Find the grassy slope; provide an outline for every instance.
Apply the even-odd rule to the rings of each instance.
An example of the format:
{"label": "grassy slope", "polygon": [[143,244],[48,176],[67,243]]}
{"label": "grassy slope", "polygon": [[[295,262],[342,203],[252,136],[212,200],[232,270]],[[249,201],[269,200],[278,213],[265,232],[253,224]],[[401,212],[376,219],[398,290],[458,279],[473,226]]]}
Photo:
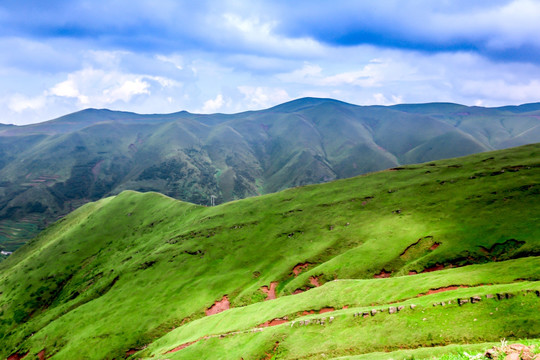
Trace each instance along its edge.
{"label": "grassy slope", "polygon": [[[188,353],[198,357],[214,348],[222,354],[237,351],[261,359],[279,337],[281,355],[290,358],[306,357],[331,349],[336,356],[376,350],[369,340],[348,344],[359,330],[351,318],[353,308],[406,300],[430,289],[449,285],[508,284],[460,290],[413,299],[438,320],[452,315],[455,323],[433,323],[443,340],[433,341],[435,332],[420,328],[415,344],[494,341],[515,331],[521,336],[537,336],[529,325],[540,320],[530,314],[539,304],[531,295],[510,299],[492,321],[489,314],[497,304],[486,301],[475,305],[474,316],[482,316],[481,329],[471,328],[470,335],[462,336],[455,326],[461,320],[458,312],[449,314],[438,308],[428,308],[434,299],[507,290],[538,289],[539,215],[538,209],[540,145],[531,146],[407,167],[403,170],[387,171],[316,186],[309,186],[207,208],[180,202],[157,194],[128,192],[81,207],[0,264],[0,317],[1,355],[6,356],[17,350],[34,354],[45,348],[55,358],[120,358],[129,349],[145,346],[166,335],[148,349],[146,355],[155,354],[206,335],[250,328],[268,320],[306,310],[347,305],[352,308],[334,313],[344,319],[323,330],[330,342],[320,343],[320,330],[306,331],[282,325],[257,333],[200,342],[172,355],[179,358]],[[418,312],[405,317],[381,317],[362,331],[382,336],[391,328],[398,330],[393,338],[397,344],[407,342],[408,326],[418,326]],[[321,283],[335,279],[369,279],[384,270],[395,275],[389,279],[336,281],[298,295],[289,296],[294,290],[310,288],[310,276],[317,276]],[[227,293],[234,307],[255,304],[206,318],[203,311]],[[446,267],[495,261],[499,262],[399,278],[410,271],[419,272],[436,264]],[[265,295],[258,289],[277,280],[279,300],[259,303]],[[305,262],[312,264],[296,278],[291,272],[294,265]],[[394,343],[382,343],[381,350],[395,349]],[[522,298],[525,307],[515,307]],[[512,284],[517,278],[530,280]],[[437,242],[437,249],[428,249]]]}
{"label": "grassy slope", "polygon": [[[540,319],[533,311],[538,302],[536,294],[524,293],[515,299],[502,301],[488,300],[480,304],[469,304],[460,308],[456,303],[436,308],[431,305],[435,302],[453,300],[460,298],[508,291],[518,293],[522,289],[539,289],[538,281],[509,284],[521,275],[539,278],[538,259],[514,260],[512,264],[494,264],[475,266],[470,270],[446,270],[438,274],[430,273],[414,279],[405,277],[383,280],[345,280],[332,282],[303,294],[285,297],[232,310],[216,315],[200,319],[172,331],[139,354],[150,357],[159,356],[179,345],[193,341],[208,335],[226,334],[235,331],[246,331],[246,333],[219,340],[204,340],[174,355],[166,355],[172,358],[219,358],[219,350],[233,358],[249,354],[246,348],[237,345],[251,336],[265,349],[257,349],[249,358],[256,358],[257,351],[268,350],[269,346],[279,340],[281,357],[292,358],[310,357],[320,352],[337,356],[346,354],[419,347],[423,345],[443,345],[451,343],[475,342],[479,339],[495,341],[504,336],[539,336],[538,330],[528,328],[522,324],[538,324]],[[323,326],[314,324],[306,327],[293,326],[289,323],[266,329],[261,333],[252,334],[248,331],[269,320],[284,316],[294,321],[335,316],[334,323]],[[488,281],[496,279],[505,285],[480,286],[419,297],[417,295],[430,289],[454,284],[475,286],[480,278]],[[340,309],[345,306],[349,308],[327,314],[302,316],[304,310],[317,310],[328,307]],[[353,313],[369,311],[373,309],[385,309],[384,313],[366,319],[353,317]],[[389,315],[386,311],[390,304],[394,306],[405,305],[406,309],[395,315]],[[495,276],[510,272],[516,275],[499,278]],[[512,312],[513,321],[503,321]],[[317,338],[317,343],[310,343],[309,337]],[[408,308],[410,304],[418,305],[413,311]],[[517,306],[520,310],[510,310]]]}

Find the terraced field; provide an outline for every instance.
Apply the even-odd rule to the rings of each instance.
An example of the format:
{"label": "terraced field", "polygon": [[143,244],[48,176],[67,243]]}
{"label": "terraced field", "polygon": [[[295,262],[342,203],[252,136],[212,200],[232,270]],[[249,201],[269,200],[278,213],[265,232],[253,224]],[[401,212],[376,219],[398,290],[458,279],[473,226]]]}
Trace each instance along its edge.
{"label": "terraced field", "polygon": [[26,219],[17,222],[15,221],[5,221],[0,224],[0,243],[6,251],[13,251],[23,245],[26,241],[24,240],[32,237],[38,234],[39,230],[36,224],[40,219],[35,218],[29,221],[25,221]]}

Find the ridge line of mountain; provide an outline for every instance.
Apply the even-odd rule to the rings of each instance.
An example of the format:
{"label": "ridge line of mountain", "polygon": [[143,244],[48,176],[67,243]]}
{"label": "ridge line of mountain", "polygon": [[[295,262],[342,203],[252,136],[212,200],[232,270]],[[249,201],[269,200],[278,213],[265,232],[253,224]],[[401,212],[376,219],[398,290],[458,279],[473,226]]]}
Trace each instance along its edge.
{"label": "ridge line of mountain", "polygon": [[25,126],[0,126],[0,246],[2,251],[12,251],[54,221],[85,203],[129,189],[140,191],[157,191],[172,197],[199,204],[221,203],[302,185],[326,182],[408,164],[419,163],[540,142],[540,103],[498,108],[467,107],[449,103],[436,103],[387,106],[359,106],[331,99],[305,98],[291,101],[268,109],[234,114],[193,114],[186,112],[167,114],[145,115],[107,110],[85,110],[42,123]]}

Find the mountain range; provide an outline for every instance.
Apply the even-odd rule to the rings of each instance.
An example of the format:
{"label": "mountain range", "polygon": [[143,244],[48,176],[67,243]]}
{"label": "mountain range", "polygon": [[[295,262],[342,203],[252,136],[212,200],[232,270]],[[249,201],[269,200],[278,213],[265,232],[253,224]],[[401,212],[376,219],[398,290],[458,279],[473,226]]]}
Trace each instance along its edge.
{"label": "mountain range", "polygon": [[210,205],[213,195],[217,204],[303,185],[326,182],[404,165],[511,147],[540,141],[540,103],[495,108],[473,107],[448,103],[436,103],[388,106],[358,106],[330,99],[303,98],[264,110],[230,114],[201,115],[184,112],[161,115],[143,115],[117,111],[88,109],[45,122],[26,126],[0,125],[0,247],[11,252],[50,224],[83,204],[127,190],[159,192],[177,199],[198,204]]}

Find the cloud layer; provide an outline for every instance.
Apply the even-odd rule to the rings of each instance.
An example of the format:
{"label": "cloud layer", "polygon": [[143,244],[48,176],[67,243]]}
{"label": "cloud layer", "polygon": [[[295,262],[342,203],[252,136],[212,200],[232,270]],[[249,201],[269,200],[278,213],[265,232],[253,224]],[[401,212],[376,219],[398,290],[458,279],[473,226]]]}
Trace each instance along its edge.
{"label": "cloud layer", "polygon": [[327,96],[359,104],[389,104],[399,102],[453,101],[468,104],[499,105],[538,101],[540,77],[540,1],[528,0],[431,1],[427,0],[368,2],[345,0],[335,3],[320,0],[276,1],[183,1],[163,0],[157,3],[146,0],[86,1],[9,1],[0,5],[0,122],[21,124],[42,121],[87,107],[102,107],[141,112],[170,112],[182,110],[205,112],[232,112],[264,108],[301,96]]}

